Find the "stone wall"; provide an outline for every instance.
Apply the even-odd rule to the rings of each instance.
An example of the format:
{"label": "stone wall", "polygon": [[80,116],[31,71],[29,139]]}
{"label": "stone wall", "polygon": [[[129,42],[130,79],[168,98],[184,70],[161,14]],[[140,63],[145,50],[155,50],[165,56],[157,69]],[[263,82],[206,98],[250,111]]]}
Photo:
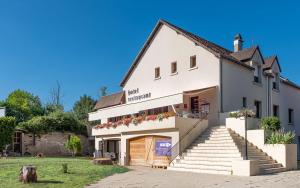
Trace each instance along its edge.
{"label": "stone wall", "polygon": [[[22,139],[23,144],[22,145],[22,153],[30,153],[31,155],[35,155],[39,153],[42,153],[47,156],[68,156],[72,154],[64,147],[64,145],[67,141],[70,135],[74,135],[74,133],[69,133],[53,132],[51,133],[45,134],[40,136],[36,136],[35,141],[35,145],[33,145],[33,136],[30,134],[23,134]],[[81,135],[77,135],[81,140],[82,146],[82,150],[81,154],[84,155],[91,155],[93,152],[93,143],[91,143],[88,139],[88,137]]]}

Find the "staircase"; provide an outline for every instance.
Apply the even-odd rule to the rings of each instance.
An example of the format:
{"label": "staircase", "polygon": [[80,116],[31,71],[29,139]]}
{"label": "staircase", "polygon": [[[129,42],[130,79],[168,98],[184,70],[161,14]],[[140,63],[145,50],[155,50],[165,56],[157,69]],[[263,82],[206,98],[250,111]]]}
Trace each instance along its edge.
{"label": "staircase", "polygon": [[[215,126],[208,129],[192,143],[190,147],[185,150],[182,155],[176,158],[170,165],[169,170],[184,171],[196,172],[200,173],[219,174],[232,175],[232,161],[239,160],[243,160],[245,152],[244,151],[245,146],[244,139],[232,131],[228,130],[225,126]],[[248,155],[250,160],[259,160],[259,165],[261,174],[264,174],[280,172],[285,170],[282,165],[278,163],[272,159],[252,144],[248,143]]]}
{"label": "staircase", "polygon": [[168,169],[172,170],[183,171],[197,172],[202,173],[219,174],[223,174],[232,175],[232,160],[242,160],[242,156],[238,148],[231,137],[230,133],[225,126],[215,126],[207,129],[201,136],[197,138],[185,152],[179,158],[174,160],[170,165]]}
{"label": "staircase", "polygon": [[[265,153],[254,145],[248,142],[247,144],[248,150],[248,159],[251,160],[258,160],[260,170],[260,174],[269,174],[281,172],[285,171],[285,168],[281,165],[283,164],[278,163]],[[245,139],[237,134],[233,131],[229,130],[230,133],[233,139],[237,145],[239,149],[239,150],[245,157]]]}

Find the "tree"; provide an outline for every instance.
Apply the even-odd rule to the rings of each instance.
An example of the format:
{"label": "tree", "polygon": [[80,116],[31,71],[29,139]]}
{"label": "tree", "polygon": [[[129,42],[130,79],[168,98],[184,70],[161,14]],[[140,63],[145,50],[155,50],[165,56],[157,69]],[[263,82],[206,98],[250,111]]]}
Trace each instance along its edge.
{"label": "tree", "polygon": [[15,128],[16,122],[16,121],[14,117],[10,117],[6,116],[8,117],[1,117],[0,120],[0,152],[2,152],[4,148],[5,150],[6,145],[10,144],[11,143]]}
{"label": "tree", "polygon": [[77,118],[80,120],[84,122],[87,122],[88,120],[88,113],[92,111],[96,103],[96,101],[89,96],[83,94],[77,102],[76,101],[73,107],[73,111]]}
{"label": "tree", "polygon": [[102,97],[107,95],[107,87],[106,86],[102,86],[100,89],[100,96]]}
{"label": "tree", "polygon": [[49,128],[45,120],[45,116],[37,116],[25,122],[21,122],[18,126],[18,127],[23,129],[32,134],[33,141],[33,145],[35,145],[36,137],[36,135],[41,135],[39,134],[45,133],[47,132]]}
{"label": "tree", "polygon": [[2,105],[6,107],[6,113],[8,116],[12,116],[16,118],[16,122],[18,123],[30,119],[35,116],[43,115],[44,114],[44,110],[42,106],[41,102],[38,96],[34,96],[34,95],[28,92],[18,89],[9,94],[7,98],[3,103],[2,101]]}
{"label": "tree", "polygon": [[61,87],[58,81],[57,80],[57,84],[56,87],[55,87],[50,90],[51,104],[57,105],[61,105],[62,94],[61,93]]}
{"label": "tree", "polygon": [[74,135],[71,135],[69,140],[65,144],[66,149],[67,149],[71,152],[73,157],[80,152],[81,152],[81,142],[80,138]]}

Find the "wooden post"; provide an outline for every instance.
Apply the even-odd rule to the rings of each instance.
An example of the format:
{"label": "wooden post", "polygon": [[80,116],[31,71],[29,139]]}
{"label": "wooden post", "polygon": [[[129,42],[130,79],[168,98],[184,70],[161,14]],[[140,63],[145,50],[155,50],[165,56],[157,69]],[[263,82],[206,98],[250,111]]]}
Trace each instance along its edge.
{"label": "wooden post", "polygon": [[34,183],[37,182],[37,178],[36,167],[34,166],[23,166],[20,170],[19,181],[25,183],[32,183],[30,182]]}

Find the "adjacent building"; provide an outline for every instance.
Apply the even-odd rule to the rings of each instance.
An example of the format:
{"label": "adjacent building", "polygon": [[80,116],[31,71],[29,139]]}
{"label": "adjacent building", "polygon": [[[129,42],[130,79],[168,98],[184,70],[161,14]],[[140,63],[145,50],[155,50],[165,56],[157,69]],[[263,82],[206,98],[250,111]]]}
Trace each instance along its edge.
{"label": "adjacent building", "polygon": [[[121,83],[122,91],[99,99],[93,112],[89,113],[89,121],[99,121],[99,125],[93,128],[92,133],[95,138],[95,147],[97,155],[109,155],[117,160],[122,164],[131,165],[152,165],[156,162],[163,163],[171,159],[163,157],[160,152],[179,150],[170,154],[174,157],[191,144],[196,137],[208,126],[223,125],[229,112],[235,111],[244,108],[249,108],[254,110],[258,119],[268,116],[275,116],[279,118],[285,130],[292,130],[296,132],[297,138],[294,143],[299,143],[300,129],[299,130],[300,117],[295,114],[300,113],[300,87],[283,76],[279,58],[275,55],[264,56],[261,51],[259,46],[243,47],[243,40],[240,34],[235,36],[233,42],[233,50],[227,49],[178,27],[164,20],[159,20],[125,76]],[[191,130],[197,124],[201,124],[200,128],[193,130],[195,133],[183,142],[181,142],[187,131]]]}

